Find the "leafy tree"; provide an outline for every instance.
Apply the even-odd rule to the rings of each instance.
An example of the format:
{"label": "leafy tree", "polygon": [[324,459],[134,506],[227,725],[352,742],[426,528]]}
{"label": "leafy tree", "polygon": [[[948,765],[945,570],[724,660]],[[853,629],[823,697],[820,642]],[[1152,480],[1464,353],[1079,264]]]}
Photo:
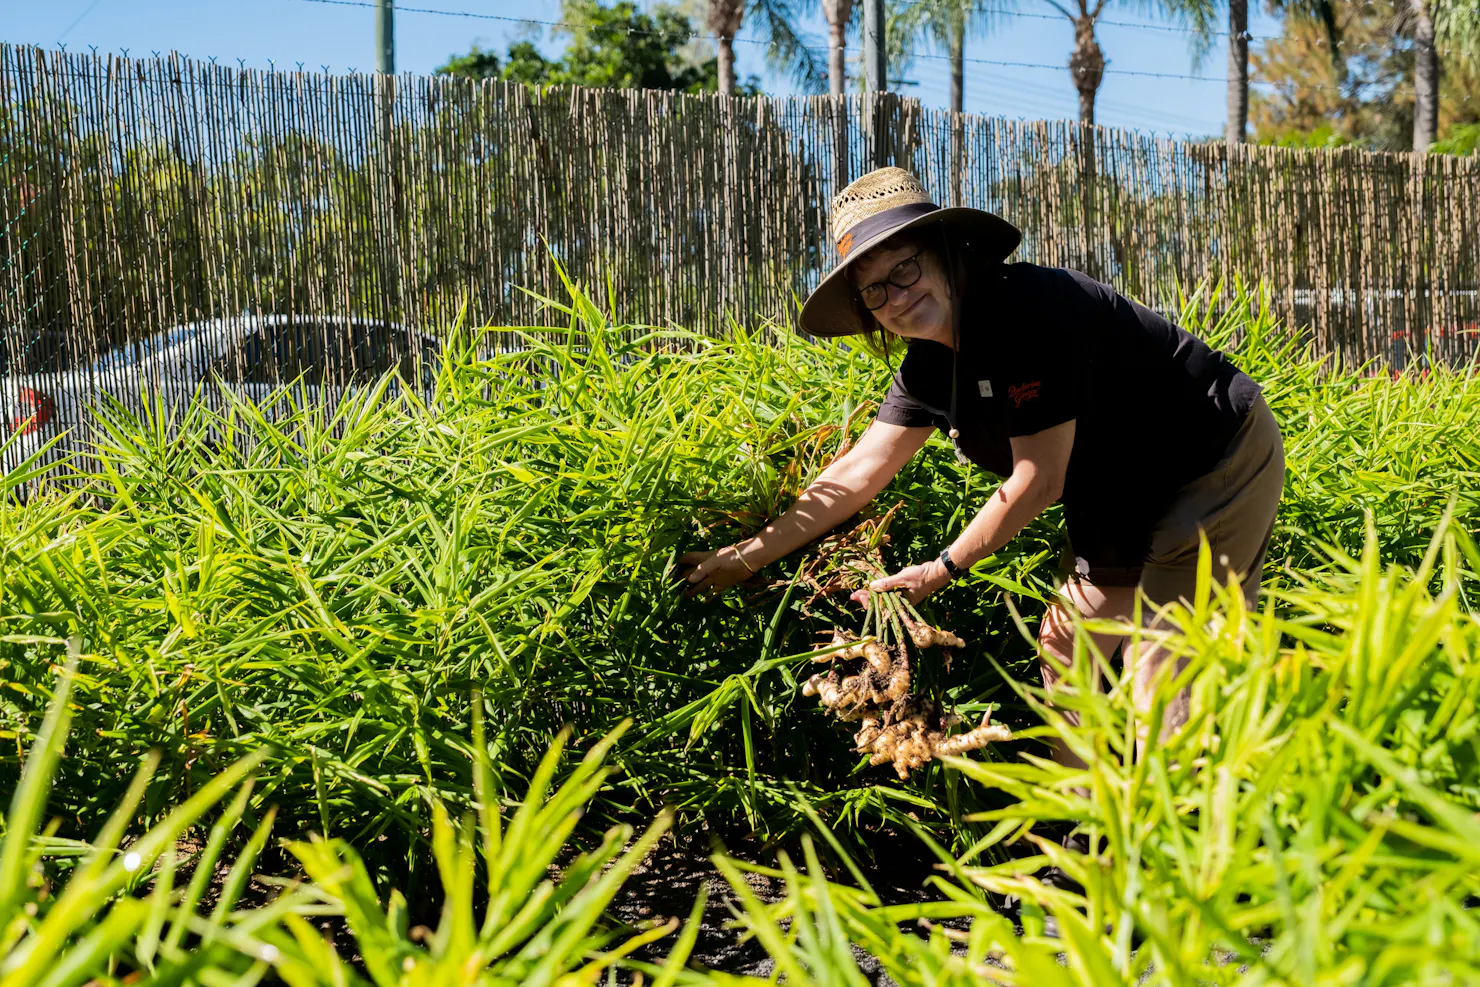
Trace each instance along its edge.
{"label": "leafy tree", "polygon": [[682,51],[694,35],[688,18],[674,8],[660,5],[645,13],[629,0],[622,0],[608,7],[595,0],[563,0],[561,26],[553,33],[568,40],[560,58],[547,59],[530,39],[513,42],[502,58],[475,45],[468,54],[454,57],[436,70],[438,74],[459,75],[475,79],[496,78],[533,85],[573,85],[591,87],[654,89],[699,92],[717,90],[719,77],[717,59],[697,63]]}
{"label": "leafy tree", "polygon": [[1433,153],[1444,153],[1460,155],[1468,155],[1480,153],[1480,123],[1455,125],[1445,139],[1433,144],[1430,149]]}
{"label": "leafy tree", "polygon": [[[1349,143],[1375,150],[1404,151],[1414,148],[1415,107],[1419,105],[1417,73],[1421,56],[1412,34],[1413,22],[1409,0],[1371,0],[1367,3],[1341,3],[1336,9],[1336,27],[1342,42],[1342,58],[1332,60],[1326,29],[1308,16],[1287,15],[1281,37],[1268,43],[1252,57],[1256,73],[1273,88],[1253,95],[1250,106],[1255,138],[1261,142],[1303,146],[1332,146]],[[1456,56],[1440,79],[1435,121],[1428,132],[1442,134],[1480,121],[1480,70]]]}
{"label": "leafy tree", "polygon": [[553,62],[545,58],[534,43],[525,40],[512,43],[508,50],[507,59],[502,71],[505,80],[531,85],[551,84],[555,78],[564,74],[563,69],[559,62]]}
{"label": "leafy tree", "polygon": [[447,62],[435,69],[436,74],[451,75],[480,80],[502,78],[500,60],[495,52],[482,49],[475,42],[469,54],[451,57]]}

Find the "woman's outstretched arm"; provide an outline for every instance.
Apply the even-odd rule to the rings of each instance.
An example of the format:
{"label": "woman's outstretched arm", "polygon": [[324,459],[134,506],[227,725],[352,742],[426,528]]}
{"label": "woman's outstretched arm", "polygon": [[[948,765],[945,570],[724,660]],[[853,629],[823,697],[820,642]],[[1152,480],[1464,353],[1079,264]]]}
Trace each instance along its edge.
{"label": "woman's outstretched arm", "polygon": [[830,465],[801,493],[794,505],[751,538],[715,551],[690,552],[680,557],[679,563],[695,567],[687,576],[689,596],[702,591],[721,592],[767,564],[816,539],[852,515],[878,494],[927,441],[934,429],[930,427],[906,427],[874,421],[855,445]]}
{"label": "woman's outstretched arm", "polygon": [[[1015,466],[1011,474],[949,547],[952,562],[960,569],[966,569],[1002,548],[1029,522],[1059,498],[1062,494],[1076,429],[1076,421],[1071,420],[1036,433],[1011,439]],[[874,591],[900,590],[913,602],[918,602],[950,581],[949,573],[939,559],[932,559],[871,583],[869,588]]]}

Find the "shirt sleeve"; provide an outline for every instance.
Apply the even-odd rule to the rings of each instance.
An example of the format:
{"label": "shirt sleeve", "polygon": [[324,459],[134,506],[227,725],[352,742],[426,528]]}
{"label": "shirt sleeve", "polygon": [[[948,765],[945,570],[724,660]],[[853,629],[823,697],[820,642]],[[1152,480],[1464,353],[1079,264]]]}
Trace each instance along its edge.
{"label": "shirt sleeve", "polygon": [[896,375],[876,414],[876,420],[889,424],[907,427],[931,427],[944,428],[944,419],[913,397],[903,384],[900,375]]}

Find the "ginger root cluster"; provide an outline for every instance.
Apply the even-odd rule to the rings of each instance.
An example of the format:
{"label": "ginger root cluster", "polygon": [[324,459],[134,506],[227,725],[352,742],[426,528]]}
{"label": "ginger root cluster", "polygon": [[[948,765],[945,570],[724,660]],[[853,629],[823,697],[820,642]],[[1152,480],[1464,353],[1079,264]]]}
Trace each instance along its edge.
{"label": "ginger root cluster", "polygon": [[1013,737],[1008,727],[989,723],[990,712],[977,728],[951,736],[950,729],[961,722],[957,715],[945,713],[933,699],[911,694],[910,643],[919,651],[939,645],[948,661],[951,649],[964,647],[965,642],[952,632],[929,625],[899,593],[869,593],[868,616],[861,634],[851,635],[835,627],[829,645],[843,647],[813,660],[830,664],[829,671],[812,675],[803,687],[804,695],[815,696],[842,721],[862,721],[854,738],[858,751],[870,754],[870,765],[892,764],[901,781],[934,757],[956,755]]}
{"label": "ginger root cluster", "polygon": [[[956,755],[1013,737],[1010,728],[990,723],[989,713],[976,728],[952,735],[951,730],[962,722],[958,716],[944,711],[937,700],[913,692],[911,647],[917,659],[928,648],[938,647],[947,670],[953,651],[966,643],[953,632],[930,625],[900,593],[869,593],[865,623],[857,633],[835,627],[817,650],[833,649],[813,660],[829,664],[828,670],[812,675],[803,686],[803,695],[814,696],[841,721],[860,723],[854,738],[858,751],[869,754],[871,765],[891,764],[901,780],[934,757]],[[889,543],[888,528],[901,503],[880,516],[862,521],[850,530],[827,535],[797,576],[801,584],[812,590],[802,612],[817,618],[813,606],[833,608],[836,596],[866,587],[870,581],[884,575],[881,547]]]}

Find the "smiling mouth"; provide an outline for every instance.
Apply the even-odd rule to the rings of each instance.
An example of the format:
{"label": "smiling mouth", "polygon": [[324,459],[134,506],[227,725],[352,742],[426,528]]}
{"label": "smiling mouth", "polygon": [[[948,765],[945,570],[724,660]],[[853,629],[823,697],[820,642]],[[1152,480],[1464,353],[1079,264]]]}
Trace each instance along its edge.
{"label": "smiling mouth", "polygon": [[911,312],[924,300],[926,296],[922,294],[905,309],[899,313],[899,317],[903,317],[907,315]]}

